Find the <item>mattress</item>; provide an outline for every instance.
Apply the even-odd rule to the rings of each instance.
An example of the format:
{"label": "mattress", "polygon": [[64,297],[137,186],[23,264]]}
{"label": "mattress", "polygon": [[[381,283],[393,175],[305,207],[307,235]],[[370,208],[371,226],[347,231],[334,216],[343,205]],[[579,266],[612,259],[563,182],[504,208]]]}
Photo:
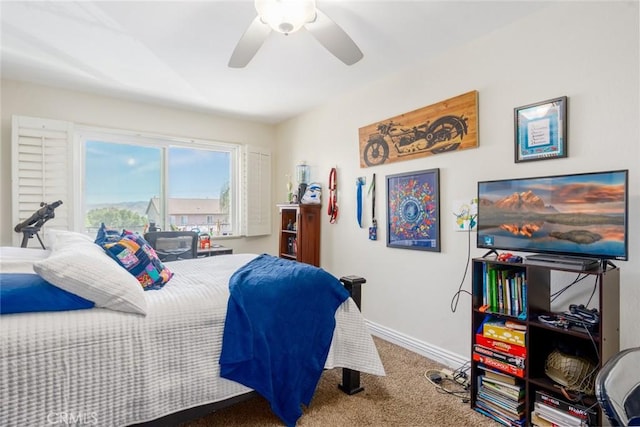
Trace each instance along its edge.
{"label": "mattress", "polygon": [[4,272],[21,273],[34,273],[33,268],[33,263],[46,258],[51,254],[50,250],[35,249],[29,248],[5,247],[0,247],[0,273]]}
{"label": "mattress", "polygon": [[[167,264],[175,275],[162,290],[144,292],[148,305],[146,316],[97,308],[75,311],[2,315],[0,322],[0,426],[42,426],[66,420],[65,424],[112,426],[123,426],[152,420],[175,412],[237,396],[250,391],[247,387],[219,377],[219,360],[228,295],[228,281],[233,272],[256,256],[252,254],[236,254],[172,262]],[[331,348],[326,363],[327,368],[344,367],[377,375],[385,374],[371,336],[355,303],[350,298],[336,310],[336,326]]]}

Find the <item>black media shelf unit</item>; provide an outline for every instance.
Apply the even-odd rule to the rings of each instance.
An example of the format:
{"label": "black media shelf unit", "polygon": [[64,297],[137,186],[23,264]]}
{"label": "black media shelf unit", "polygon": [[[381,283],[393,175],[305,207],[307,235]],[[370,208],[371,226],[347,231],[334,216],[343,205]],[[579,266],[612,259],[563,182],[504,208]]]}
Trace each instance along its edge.
{"label": "black media shelf unit", "polygon": [[[561,388],[545,374],[545,363],[548,356],[560,343],[567,349],[576,350],[597,362],[597,369],[601,369],[607,360],[619,352],[619,319],[620,269],[609,262],[603,262],[598,269],[577,272],[573,269],[518,263],[501,262],[490,258],[475,258],[472,263],[472,323],[471,327],[472,351],[470,375],[470,402],[471,408],[478,410],[478,379],[485,371],[478,366],[482,363],[473,360],[473,349],[476,342],[476,334],[488,314],[482,295],[486,288],[483,284],[485,280],[488,268],[508,270],[523,275],[526,282],[526,313],[518,315],[491,313],[496,319],[515,321],[524,327],[526,353],[523,376],[517,382],[524,387],[524,425],[531,425],[531,413],[534,409],[537,391],[566,401],[561,392]],[[591,334],[583,330],[568,329],[547,324],[538,320],[538,315],[554,315],[551,311],[552,275],[555,271],[589,275],[584,281],[597,285],[591,305],[599,308],[600,323]],[[606,418],[600,409],[594,396],[586,396],[581,403],[591,405],[596,414],[598,425],[602,425]]]}

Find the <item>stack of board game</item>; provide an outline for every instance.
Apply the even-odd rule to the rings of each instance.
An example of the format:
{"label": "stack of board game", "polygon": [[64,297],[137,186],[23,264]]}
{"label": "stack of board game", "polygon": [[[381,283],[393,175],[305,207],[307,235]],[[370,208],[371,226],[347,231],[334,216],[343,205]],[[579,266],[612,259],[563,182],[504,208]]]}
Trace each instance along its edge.
{"label": "stack of board game", "polygon": [[496,370],[522,378],[524,378],[525,374],[526,347],[525,346],[525,332],[518,323],[509,321],[500,320],[488,317],[476,333],[472,356],[473,360],[479,362]]}
{"label": "stack of board game", "polygon": [[524,381],[527,350],[525,346],[525,333],[523,325],[513,321],[507,321],[488,316],[476,332],[472,356],[473,360],[479,362],[478,367],[483,373],[477,376],[477,391],[474,409],[506,426],[519,427],[526,423],[525,402],[525,388]]}

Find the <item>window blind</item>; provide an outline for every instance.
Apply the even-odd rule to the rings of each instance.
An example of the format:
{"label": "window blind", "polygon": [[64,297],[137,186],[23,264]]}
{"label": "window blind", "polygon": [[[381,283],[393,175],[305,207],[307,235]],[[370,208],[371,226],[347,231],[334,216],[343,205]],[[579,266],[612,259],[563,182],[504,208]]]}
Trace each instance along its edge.
{"label": "window blind", "polygon": [[[39,234],[47,246],[46,228],[53,228],[71,230],[73,223],[73,196],[74,192],[73,169],[73,124],[69,122],[21,116],[12,116],[12,220],[14,226],[29,218],[33,213],[39,209],[42,202],[52,203],[60,199],[64,203],[55,210],[55,217],[47,222]],[[22,233],[15,233],[13,241],[17,247],[22,240]],[[38,239],[30,239],[28,247],[39,247]]]}
{"label": "window blind", "polygon": [[272,209],[271,202],[271,153],[262,147],[246,146],[244,152],[244,163],[245,179],[242,180],[245,185],[243,193],[245,196],[244,204],[246,213],[245,220],[245,235],[252,236],[266,235],[271,233],[271,213]]}

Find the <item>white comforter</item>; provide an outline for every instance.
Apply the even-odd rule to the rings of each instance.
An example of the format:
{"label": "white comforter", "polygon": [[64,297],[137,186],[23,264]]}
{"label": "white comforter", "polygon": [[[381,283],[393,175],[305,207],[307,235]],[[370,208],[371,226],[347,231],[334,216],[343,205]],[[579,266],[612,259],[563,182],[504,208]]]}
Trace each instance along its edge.
{"label": "white comforter", "polygon": [[[162,290],[145,292],[148,304],[147,317],[99,308],[74,311],[2,315],[0,319],[0,426],[43,426],[60,423],[81,425],[122,426],[154,419],[174,412],[236,396],[249,391],[246,387],[219,377],[219,357],[228,296],[228,281],[233,272],[256,255],[239,254],[180,261],[168,264],[175,275]],[[336,312],[337,324],[326,368],[345,367],[377,375],[385,374],[374,344],[362,317],[353,300],[349,299]]]}

